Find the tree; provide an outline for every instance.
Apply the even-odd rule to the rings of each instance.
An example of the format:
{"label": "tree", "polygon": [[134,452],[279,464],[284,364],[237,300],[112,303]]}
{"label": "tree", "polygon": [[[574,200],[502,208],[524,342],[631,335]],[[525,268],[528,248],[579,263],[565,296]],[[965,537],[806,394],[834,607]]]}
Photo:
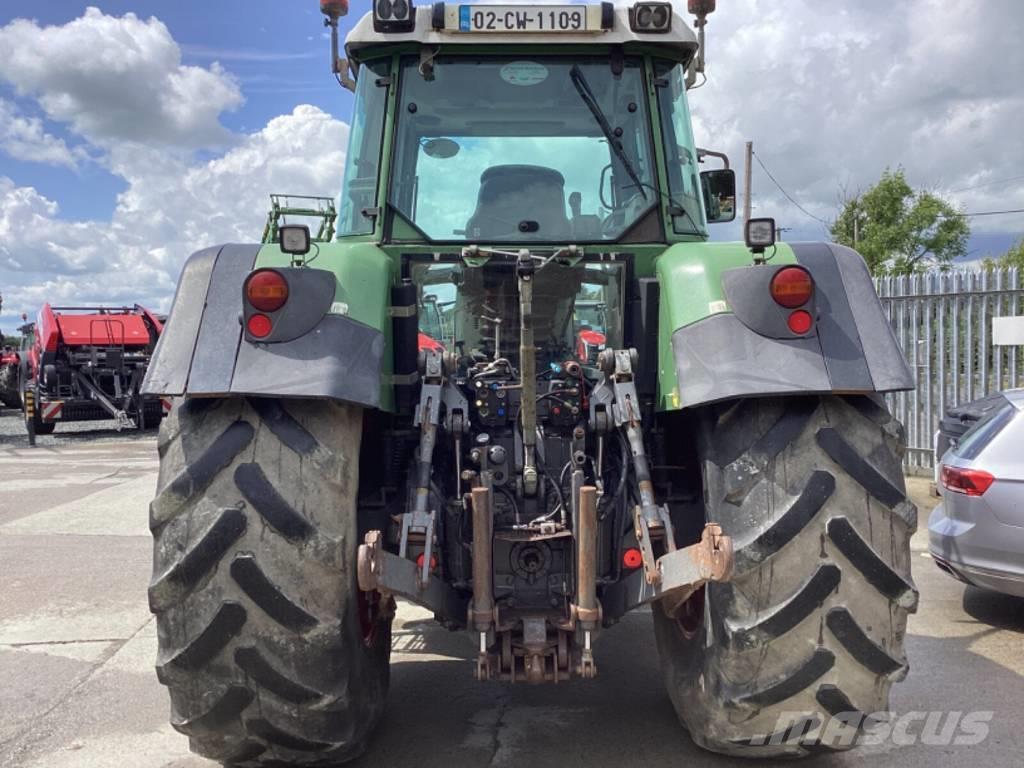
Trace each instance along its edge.
{"label": "tree", "polygon": [[1024,238],[1023,238],[1013,246],[1009,248],[1007,252],[996,258],[986,257],[982,262],[982,266],[985,271],[992,272],[1001,269],[1006,269],[1015,267],[1024,271]]}
{"label": "tree", "polygon": [[965,255],[970,229],[966,218],[947,201],[926,190],[914,191],[906,180],[903,169],[886,170],[879,181],[865,192],[844,201],[842,210],[832,226],[831,233],[836,242],[855,248],[863,255],[873,273],[902,275],[920,272],[934,266],[946,269],[954,259]]}

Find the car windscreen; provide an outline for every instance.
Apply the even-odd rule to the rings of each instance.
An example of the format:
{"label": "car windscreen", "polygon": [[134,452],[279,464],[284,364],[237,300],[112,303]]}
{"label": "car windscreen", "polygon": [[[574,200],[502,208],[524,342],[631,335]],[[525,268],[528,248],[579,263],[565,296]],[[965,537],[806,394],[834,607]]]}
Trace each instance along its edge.
{"label": "car windscreen", "polygon": [[1007,401],[1004,405],[992,411],[965,433],[953,449],[954,455],[962,459],[971,460],[976,459],[984,448],[1011,422],[1016,414],[1016,409]]}

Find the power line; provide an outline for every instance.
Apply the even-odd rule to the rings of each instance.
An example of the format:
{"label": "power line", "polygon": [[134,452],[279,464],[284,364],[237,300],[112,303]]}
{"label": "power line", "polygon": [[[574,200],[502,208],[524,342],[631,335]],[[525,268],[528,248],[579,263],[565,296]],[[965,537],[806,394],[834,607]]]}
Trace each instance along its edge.
{"label": "power line", "polygon": [[945,214],[939,214],[945,218],[962,218],[988,216],[1016,214],[1024,213],[1024,208],[1019,209],[1011,209],[990,211],[972,212]]}
{"label": "power line", "polygon": [[809,212],[802,206],[784,189],[767,168],[757,153],[753,151],[753,155],[764,171],[784,196],[797,208],[807,216],[819,222],[827,227],[831,227],[832,223],[825,220]]}
{"label": "power line", "polygon": [[[828,227],[833,224],[811,213],[794,199],[782,186],[769,170],[756,152],[751,150],[752,154],[766,174],[784,196],[798,209],[809,217]],[[945,218],[964,218],[1007,215],[1020,214],[1024,213],[1024,208],[945,214],[940,214]],[[1024,178],[1024,176],[1010,178],[956,191],[964,191],[990,185],[1009,182]]]}
{"label": "power line", "polygon": [[1024,174],[1006,179],[991,181],[976,185],[953,190],[950,191],[950,194],[954,194],[962,192],[970,191],[990,186],[994,186],[1021,180],[1024,180]]}

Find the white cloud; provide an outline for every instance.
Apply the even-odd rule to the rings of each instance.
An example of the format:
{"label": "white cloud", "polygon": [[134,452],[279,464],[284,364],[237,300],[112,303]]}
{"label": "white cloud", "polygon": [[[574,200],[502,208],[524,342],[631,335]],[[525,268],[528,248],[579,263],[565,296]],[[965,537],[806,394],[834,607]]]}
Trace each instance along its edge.
{"label": "white cloud", "polygon": [[191,161],[188,156],[129,144],[111,149],[109,169],[128,183],[110,221],[68,221],[59,217],[58,205],[30,187],[18,186],[8,178],[0,177],[0,269],[4,274],[5,314],[33,313],[43,301],[138,303],[167,309],[182,263],[192,251],[221,242],[257,242],[261,233],[271,192],[336,195],[343,165],[348,127],[317,108],[306,105],[270,121],[264,129],[239,139],[236,147],[220,157],[206,162]]}
{"label": "white cloud", "polygon": [[[182,66],[180,48],[160,20],[109,16],[90,8],[82,17],[59,27],[18,20],[0,28],[0,79],[10,83],[26,106],[24,114],[0,102],[0,149],[59,165],[72,165],[80,149],[69,147],[26,107],[29,100],[83,141],[87,151],[127,185],[109,221],[70,221],[60,216],[59,200],[48,199],[27,183],[0,176],[0,269],[5,297],[4,328],[10,330],[12,312],[35,311],[43,301],[139,301],[166,309],[183,261],[194,250],[220,241],[256,241],[261,231],[270,191],[334,195],[340,182],[348,126],[314,107],[302,106],[250,134],[229,134],[219,117],[243,102],[236,79],[215,64],[205,67]],[[904,166],[912,183],[946,192],[970,211],[1024,207],[1024,180],[991,184],[1024,174],[1024,144],[1016,140],[1024,121],[1024,93],[1017,84],[1024,65],[1024,5],[1012,0],[991,0],[982,7],[964,0],[850,1],[843,6],[806,0],[735,0],[721,4],[708,25],[708,85],[691,93],[698,145],[729,152],[740,174],[744,139],[753,139],[757,152],[788,191],[814,214],[826,219],[834,215],[839,188],[859,189],[873,183],[886,167]],[[822,238],[822,228],[790,205],[755,164],[755,211],[799,230],[792,235]],[[1024,232],[1024,216],[972,220],[976,231]],[[226,145],[214,158],[196,159],[194,149]]]}
{"label": "white cloud", "polygon": [[42,119],[20,115],[14,103],[0,98],[0,151],[18,160],[75,168],[83,153],[72,151],[63,140],[45,131]]}
{"label": "white cloud", "polygon": [[[791,195],[816,215],[828,220],[835,216],[840,188],[856,191],[875,182],[886,167],[904,166],[911,184],[947,193],[968,211],[1024,207],[1024,181],[951,195],[952,190],[1018,175],[1024,164],[1024,145],[1015,139],[1024,123],[1024,94],[1018,83],[1024,68],[1024,5],[1016,0],[992,0],[981,5],[967,0],[914,0],[895,4],[878,0],[842,4],[800,0],[733,0],[708,19],[708,85],[690,93],[698,144],[727,151],[741,174],[744,140],[751,139],[756,151]],[[775,215],[782,225],[799,227],[803,236],[822,237],[822,228],[787,202],[754,161],[754,202],[758,215]],[[1024,232],[1024,216],[971,220],[975,231]]]}
{"label": "white cloud", "polygon": [[[62,26],[41,27],[34,21],[16,20],[0,29],[0,79],[9,81],[24,102],[33,99],[47,116],[84,140],[89,155],[126,184],[109,220],[70,221],[60,215],[59,200],[48,199],[35,188],[0,175],[0,266],[5,302],[5,328],[22,310],[33,314],[43,302],[143,303],[161,309],[168,308],[181,266],[190,253],[215,243],[259,241],[271,192],[336,195],[341,176],[349,127],[313,106],[300,106],[249,134],[231,134],[220,125],[220,116],[243,101],[235,78],[214,64],[207,68],[182,66],[180,48],[160,20],[108,16],[91,7],[83,16]],[[87,150],[68,145],[48,132],[42,120],[22,116],[11,103],[0,101],[0,149],[18,157],[72,166]],[[194,150],[228,145],[227,151],[199,158]]]}
{"label": "white cloud", "polygon": [[243,98],[235,79],[216,63],[207,68],[181,65],[181,51],[164,24],[154,17],[144,21],[130,12],[122,17],[109,16],[90,6],[81,17],[61,26],[41,26],[33,20],[17,19],[0,28],[0,78],[11,84],[19,95],[35,97],[49,118],[69,125],[71,129],[101,147],[127,141],[195,148],[224,144],[232,138],[219,122],[220,115],[241,105]]}

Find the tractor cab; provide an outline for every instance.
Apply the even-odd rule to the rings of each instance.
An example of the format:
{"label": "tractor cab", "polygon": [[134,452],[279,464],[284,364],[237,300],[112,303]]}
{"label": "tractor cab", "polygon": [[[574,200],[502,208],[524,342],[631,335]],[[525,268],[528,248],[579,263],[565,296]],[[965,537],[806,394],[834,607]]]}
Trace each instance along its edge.
{"label": "tractor cab", "polygon": [[[347,82],[357,95],[337,231],[341,237],[377,233],[387,242],[555,245],[663,243],[707,237],[708,208],[720,219],[723,206],[704,192],[735,190],[731,170],[699,172],[700,153],[694,145],[686,92],[699,70],[698,39],[667,2],[640,2],[627,9],[606,3],[570,6],[500,6],[441,3],[415,8],[404,2],[379,4],[356,25],[345,42]],[[406,13],[401,22],[381,16],[383,6]]]}

